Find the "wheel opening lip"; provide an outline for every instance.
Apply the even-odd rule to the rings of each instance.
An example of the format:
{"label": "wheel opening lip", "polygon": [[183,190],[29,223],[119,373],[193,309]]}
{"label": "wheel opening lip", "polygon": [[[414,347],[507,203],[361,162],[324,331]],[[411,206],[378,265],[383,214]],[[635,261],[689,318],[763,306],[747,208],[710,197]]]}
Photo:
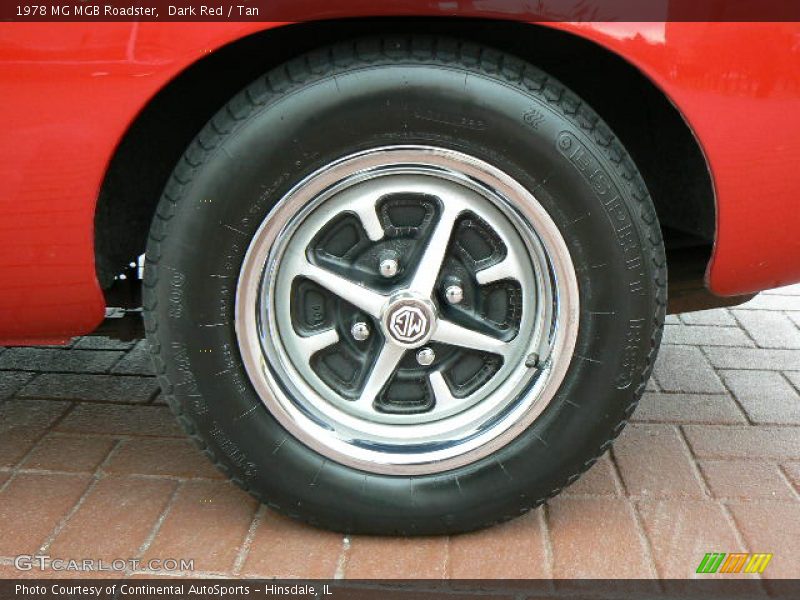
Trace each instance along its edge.
{"label": "wheel opening lip", "polygon": [[[457,151],[432,146],[403,145],[379,147],[345,156],[312,173],[283,196],[270,211],[253,237],[242,264],[236,291],[235,328],[243,363],[255,391],[270,412],[289,433],[314,450],[335,461],[360,470],[387,475],[415,475],[442,472],[477,461],[509,443],[528,427],[551,402],[567,371],[576,341],[579,316],[577,281],[569,252],[557,226],[531,193],[507,174],[479,159]],[[359,430],[330,423],[310,405],[292,400],[296,393],[276,371],[286,359],[264,347],[263,332],[274,333],[269,311],[261,303],[263,286],[268,285],[271,299],[277,267],[273,258],[276,251],[285,252],[287,248],[277,248],[277,241],[287,242],[287,229],[293,221],[302,222],[321,202],[363,178],[375,177],[380,169],[417,174],[428,171],[439,176],[446,172],[485,190],[489,189],[503,204],[496,206],[516,224],[521,223],[534,233],[550,266],[547,278],[553,292],[549,318],[537,326],[538,346],[546,346],[546,359],[510,401],[466,426],[457,439],[409,440],[402,444],[387,444],[378,436],[363,436]],[[386,425],[378,423],[370,431],[379,430]]]}

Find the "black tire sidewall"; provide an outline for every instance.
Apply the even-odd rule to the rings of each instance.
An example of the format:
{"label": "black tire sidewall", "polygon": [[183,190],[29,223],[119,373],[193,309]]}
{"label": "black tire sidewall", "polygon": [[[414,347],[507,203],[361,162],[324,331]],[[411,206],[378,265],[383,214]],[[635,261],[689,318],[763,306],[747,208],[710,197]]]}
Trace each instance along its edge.
{"label": "black tire sidewall", "polygon": [[[580,474],[616,435],[640,395],[660,326],[658,254],[660,247],[642,216],[652,207],[628,159],[615,160],[613,144],[604,147],[596,121],[581,122],[586,113],[565,114],[562,100],[554,101],[493,74],[446,65],[388,61],[320,76],[268,96],[264,104],[251,103],[252,91],[238,96],[205,135],[217,137],[212,151],[202,137],[194,143],[166,192],[171,211],[165,234],[151,244],[153,283],[149,290],[148,328],[158,332],[150,338],[162,358],[174,405],[214,457],[231,476],[268,503],[305,520],[339,530],[367,532],[432,533],[471,529],[518,514],[548,497]],[[293,438],[269,413],[250,383],[239,356],[234,321],[237,276],[252,236],[279,198],[306,175],[334,160],[363,149],[400,144],[425,144],[463,151],[502,169],[532,191],[559,227],[575,263],[580,293],[580,320],[576,349],[566,377],[553,401],[531,427],[498,452],[473,464],[443,473],[412,477],[382,476],[346,467],[321,456]],[[253,104],[240,119],[235,107]]]}

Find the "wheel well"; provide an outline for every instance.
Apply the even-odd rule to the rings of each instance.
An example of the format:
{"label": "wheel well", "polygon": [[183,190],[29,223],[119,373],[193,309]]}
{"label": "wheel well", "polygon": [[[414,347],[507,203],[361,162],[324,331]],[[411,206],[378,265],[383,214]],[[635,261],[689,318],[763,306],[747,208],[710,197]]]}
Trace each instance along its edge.
{"label": "wheel well", "polygon": [[95,252],[98,277],[104,289],[109,289],[122,271],[144,251],[148,231],[159,197],[174,166],[199,130],[235,93],[263,73],[294,56],[322,45],[362,35],[428,33],[473,40],[517,55],[554,75],[589,103],[606,120],[633,157],[646,182],[654,200],[668,251],[690,252],[699,268],[706,268],[715,234],[714,192],[708,168],[696,139],[676,108],[656,86],[637,69],[612,52],[572,34],[545,27],[505,21],[394,18],[346,20],[297,24],[260,32],[230,44],[187,68],[152,99],[127,131],[111,161],[100,192],[95,218]]}

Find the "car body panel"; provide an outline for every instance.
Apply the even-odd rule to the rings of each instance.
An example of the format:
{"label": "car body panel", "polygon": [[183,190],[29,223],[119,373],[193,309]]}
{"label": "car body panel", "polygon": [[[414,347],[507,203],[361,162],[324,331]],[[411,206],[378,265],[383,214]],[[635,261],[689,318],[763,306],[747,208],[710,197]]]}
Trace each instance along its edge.
{"label": "car body panel", "polygon": [[[131,123],[154,95],[187,67],[217,49],[252,33],[283,25],[275,22],[227,23],[175,23],[128,22],[122,23],[0,23],[0,255],[0,344],[56,343],[94,329],[104,318],[105,301],[95,275],[93,240],[94,211],[104,175],[116,148]],[[736,295],[800,281],[800,216],[795,199],[800,187],[800,115],[800,25],[795,23],[553,23],[544,24],[590,39],[630,61],[665,92],[694,130],[710,165],[717,198],[718,235],[707,277],[708,288],[719,295]],[[445,17],[445,3],[419,2],[402,13]],[[319,7],[319,16],[375,15],[377,10],[371,3],[345,3],[350,12],[333,15]],[[459,16],[485,16],[478,3],[466,2]],[[523,11],[510,16],[516,21],[535,21],[537,15]]]}

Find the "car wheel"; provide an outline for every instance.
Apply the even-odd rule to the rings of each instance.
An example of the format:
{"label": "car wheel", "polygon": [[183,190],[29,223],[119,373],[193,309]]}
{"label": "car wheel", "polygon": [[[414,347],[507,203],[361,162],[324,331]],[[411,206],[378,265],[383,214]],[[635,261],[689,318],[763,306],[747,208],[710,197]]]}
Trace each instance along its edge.
{"label": "car wheel", "polygon": [[528,63],[487,48],[448,39],[386,37],[347,42],[302,56],[268,73],[232,99],[199,134],[177,166],[159,204],[147,249],[144,294],[146,328],[163,392],[186,430],[229,477],[274,509],[316,525],[346,532],[435,535],[475,529],[522,514],[576,480],[610,445],[631,414],[649,376],[660,339],[666,295],[664,251],[652,203],[631,158],[595,113],[564,86]]}

